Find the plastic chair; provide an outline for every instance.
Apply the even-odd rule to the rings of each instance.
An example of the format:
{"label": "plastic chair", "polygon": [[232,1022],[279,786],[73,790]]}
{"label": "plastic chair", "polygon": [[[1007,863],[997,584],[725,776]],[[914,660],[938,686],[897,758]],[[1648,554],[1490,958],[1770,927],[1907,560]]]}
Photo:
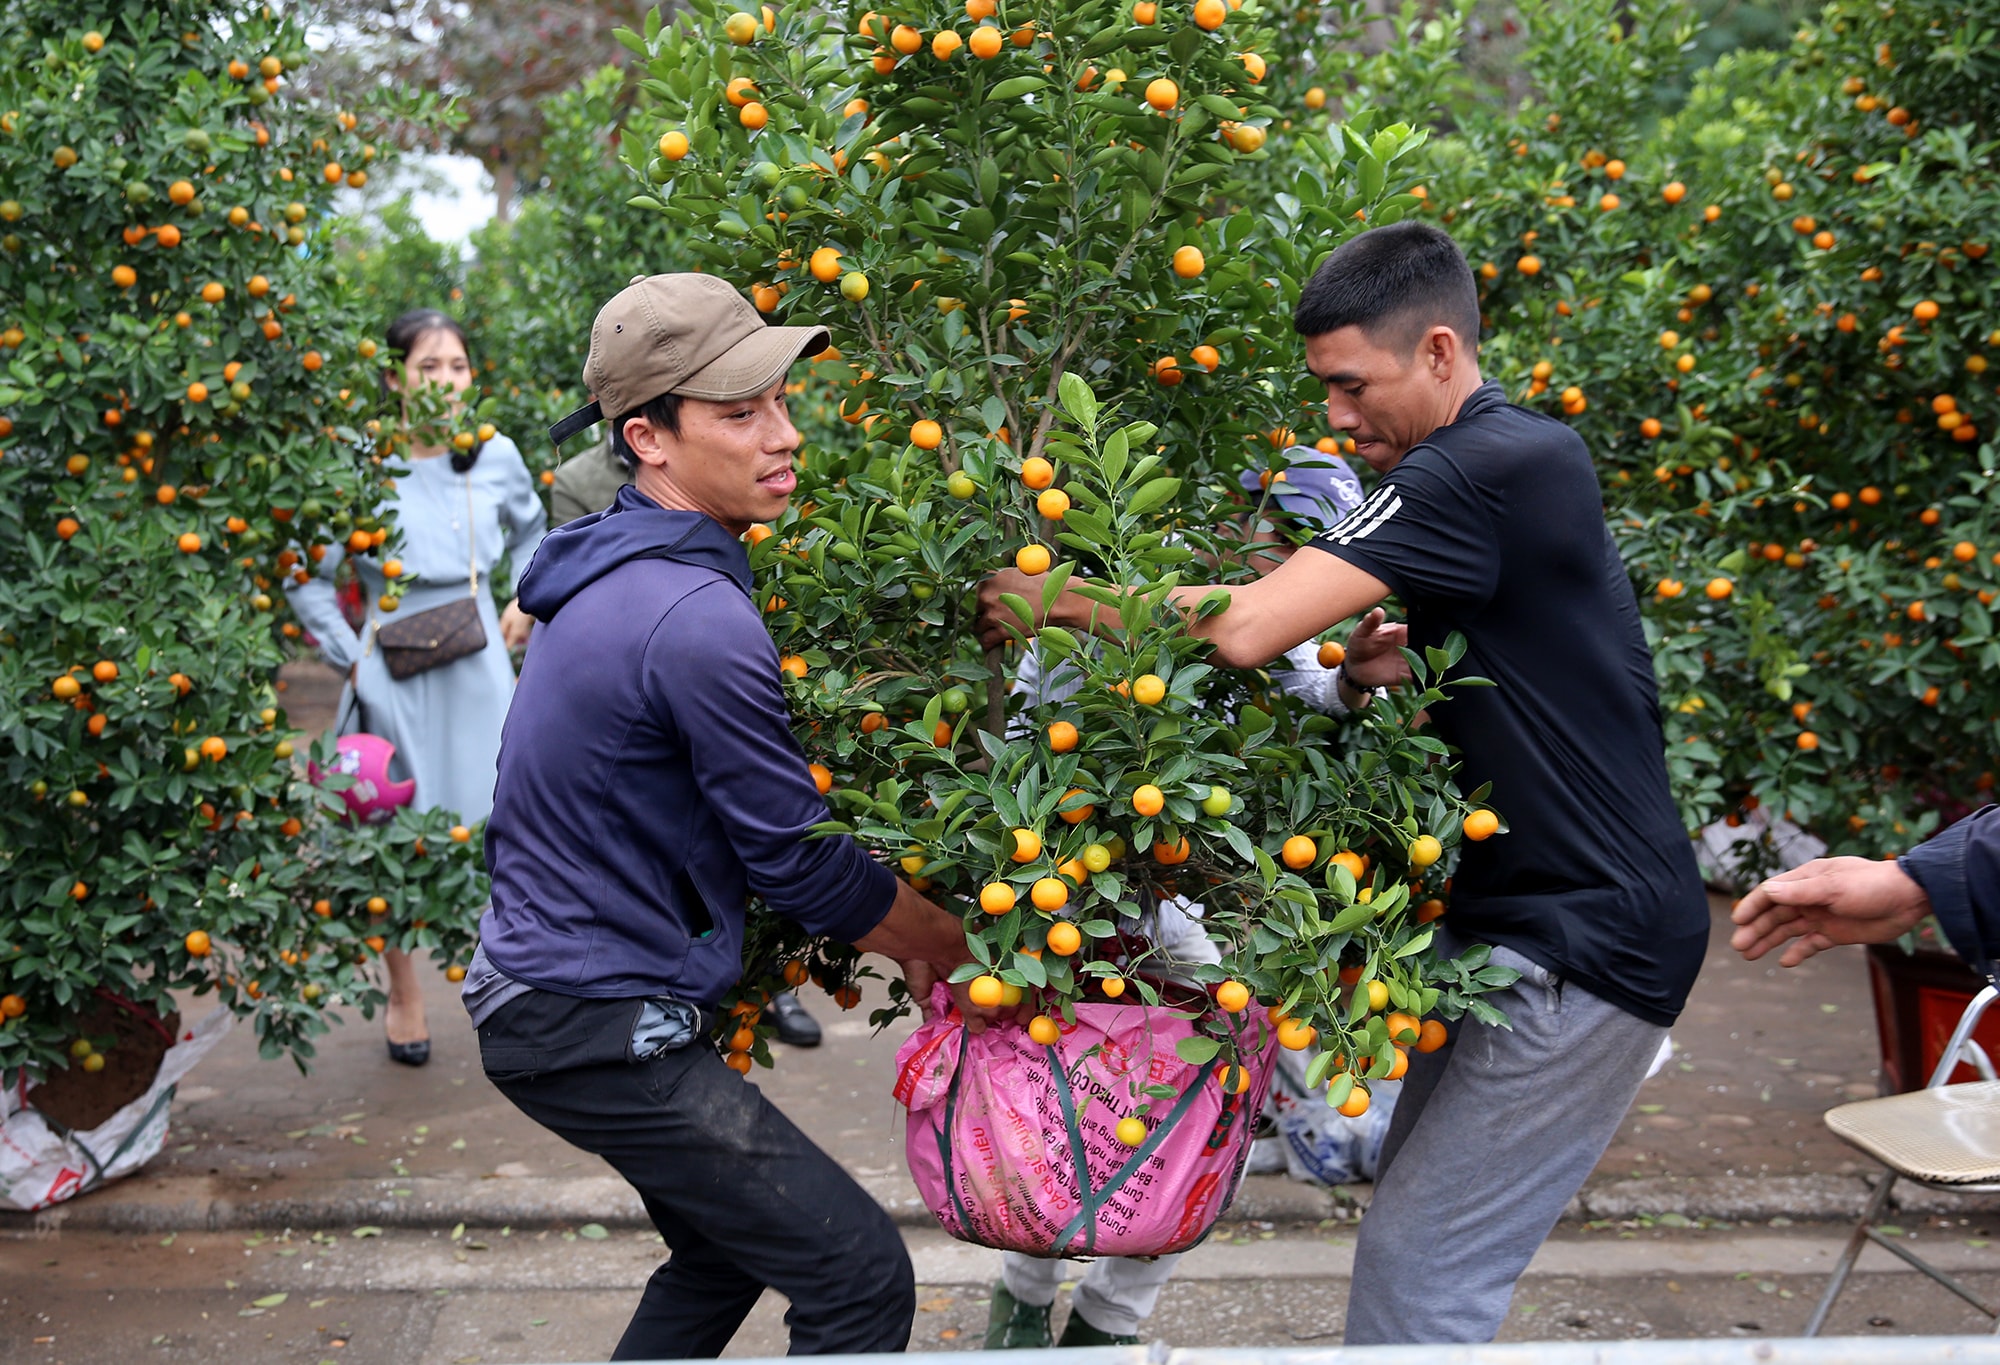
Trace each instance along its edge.
{"label": "plastic chair", "polygon": [[[1928,1264],[1902,1243],[1881,1234],[1875,1226],[1899,1177],[1936,1190],[1959,1193],[2000,1192],[2000,1083],[1991,1060],[1970,1034],[2000,993],[1988,983],[1966,1007],[1937,1066],[1923,1090],[1841,1105],[1826,1112],[1824,1121],[1833,1133],[1889,1168],[1864,1211],[1803,1334],[1816,1337],[1866,1245],[1871,1242],[1891,1252],[1992,1319],[2000,1335],[2000,1313],[1957,1280]],[[1946,1084],[1961,1059],[1971,1063],[1984,1079],[1976,1082]]]}

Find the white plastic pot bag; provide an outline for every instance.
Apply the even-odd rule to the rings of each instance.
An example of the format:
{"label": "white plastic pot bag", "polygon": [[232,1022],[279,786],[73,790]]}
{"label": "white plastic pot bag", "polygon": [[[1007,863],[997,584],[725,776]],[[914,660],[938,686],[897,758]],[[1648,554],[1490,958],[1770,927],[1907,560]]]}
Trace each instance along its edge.
{"label": "white plastic pot bag", "polygon": [[0,1208],[24,1211],[44,1209],[139,1169],[164,1147],[175,1086],[228,1031],[236,1018],[230,1010],[219,1007],[182,1032],[180,1038],[163,1054],[159,1072],[147,1091],[92,1130],[83,1133],[62,1128],[25,1103],[28,1082],[24,1072],[12,1074],[0,1090]]}

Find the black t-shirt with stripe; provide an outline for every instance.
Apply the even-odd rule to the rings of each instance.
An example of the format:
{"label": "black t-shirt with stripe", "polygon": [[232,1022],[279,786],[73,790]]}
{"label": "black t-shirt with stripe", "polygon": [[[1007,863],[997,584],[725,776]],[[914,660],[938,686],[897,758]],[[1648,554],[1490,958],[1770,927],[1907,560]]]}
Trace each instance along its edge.
{"label": "black t-shirt with stripe", "polygon": [[1467,791],[1491,782],[1490,802],[1510,828],[1483,843],[1467,843],[1454,880],[1450,925],[1463,936],[1509,947],[1649,1022],[1672,1024],[1699,970],[1710,924],[1692,846],[1669,791],[1656,683],[1633,590],[1605,523],[1599,485],[1582,439],[1561,423],[1507,403],[1499,384],[1488,382],[1468,397],[1455,420],[1409,451],[1355,512],[1311,543],[1387,583],[1408,613],[1410,645],[1420,651],[1460,631],[1469,645],[1458,673],[1492,679],[1496,687],[1460,689],[1432,711],[1436,730],[1462,753],[1461,782]]}

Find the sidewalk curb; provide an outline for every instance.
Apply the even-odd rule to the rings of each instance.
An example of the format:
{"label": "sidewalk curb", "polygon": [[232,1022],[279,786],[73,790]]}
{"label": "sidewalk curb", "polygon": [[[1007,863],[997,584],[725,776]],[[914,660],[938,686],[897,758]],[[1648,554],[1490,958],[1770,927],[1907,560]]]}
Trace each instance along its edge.
{"label": "sidewalk curb", "polygon": [[[635,1193],[616,1177],[545,1178],[463,1177],[349,1181],[273,1180],[251,1181],[180,1177],[148,1181],[142,1176],[36,1213],[0,1212],[0,1233],[68,1230],[155,1233],[244,1229],[447,1228],[460,1223],[478,1227],[570,1227],[593,1222],[612,1229],[643,1229],[651,1226]],[[1587,1187],[1565,1212],[1564,1222],[1674,1215],[1692,1222],[1842,1221],[1857,1218],[1871,1191],[1870,1181],[1860,1176],[1809,1176],[1607,1180]],[[1371,1190],[1366,1185],[1329,1190],[1276,1176],[1251,1176],[1222,1221],[1309,1224],[1334,1217],[1336,1208],[1365,1207]],[[1899,1189],[1895,1207],[1908,1214],[2000,1212],[2000,1199],[1956,1196],[1907,1185]],[[929,1228],[934,1222],[900,1177],[863,1178],[862,1183],[899,1225]]]}

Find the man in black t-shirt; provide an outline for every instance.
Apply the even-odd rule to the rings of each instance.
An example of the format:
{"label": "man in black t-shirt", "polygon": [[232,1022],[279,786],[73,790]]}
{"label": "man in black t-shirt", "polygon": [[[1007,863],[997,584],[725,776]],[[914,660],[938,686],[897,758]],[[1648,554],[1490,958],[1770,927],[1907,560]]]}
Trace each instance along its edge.
{"label": "man in black t-shirt", "polygon": [[[1382,479],[1360,508],[1263,579],[1233,587],[1227,610],[1190,622],[1228,667],[1253,667],[1359,613],[1338,686],[1350,708],[1367,706],[1371,689],[1409,678],[1399,647],[1437,644],[1455,630],[1468,640],[1462,671],[1498,685],[1460,690],[1432,710],[1436,730],[1460,751],[1465,788],[1488,783],[1507,832],[1463,849],[1445,927],[1451,947],[1483,942],[1522,979],[1488,998],[1510,1017],[1508,1030],[1464,1020],[1441,1051],[1412,1057],[1359,1241],[1346,1328],[1347,1343],[1489,1341],[1505,1317],[1514,1283],[1608,1145],[1685,1001],[1705,951],[1709,916],[1690,841],[1669,792],[1655,679],[1633,591],[1604,521],[1599,487],[1583,442],[1564,424],[1512,405],[1477,370],[1478,292],[1461,253],[1442,230],[1410,222],[1364,232],[1333,253],[1306,286],[1294,315],[1312,373],[1326,385],[1328,418]],[[1039,602],[1041,583],[1008,570],[981,587],[982,631],[990,644],[1022,625],[998,600],[1005,591]],[[1068,591],[1049,610],[1052,622],[1088,629],[1104,608]],[[1393,593],[1408,613],[1408,625],[1388,625],[1376,604]],[[1174,595],[1189,610],[1213,589],[1190,586]]]}

